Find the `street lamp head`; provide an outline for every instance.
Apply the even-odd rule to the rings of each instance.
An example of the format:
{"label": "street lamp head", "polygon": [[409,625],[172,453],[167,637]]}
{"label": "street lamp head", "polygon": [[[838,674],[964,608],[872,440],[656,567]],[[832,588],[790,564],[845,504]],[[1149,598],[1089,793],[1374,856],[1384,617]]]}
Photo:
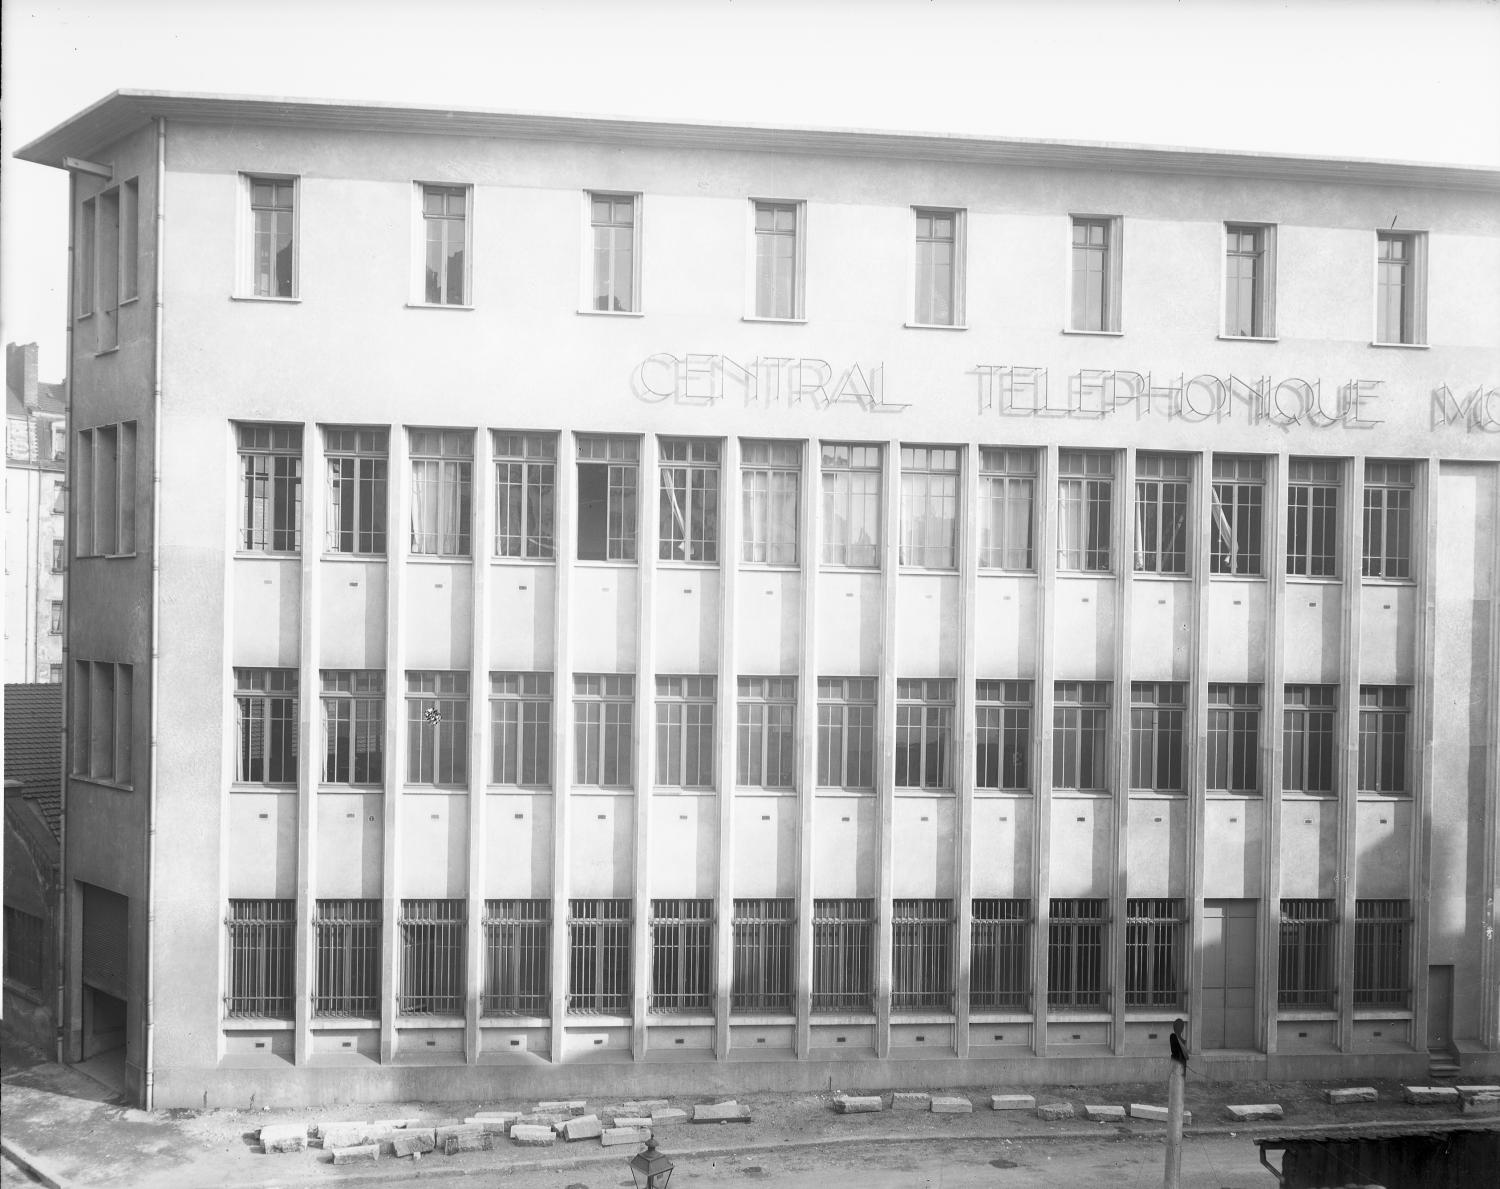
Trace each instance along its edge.
{"label": "street lamp head", "polygon": [[666,1156],[658,1151],[654,1139],[648,1139],[644,1150],[631,1158],[628,1163],[637,1189],[667,1189],[675,1166]]}

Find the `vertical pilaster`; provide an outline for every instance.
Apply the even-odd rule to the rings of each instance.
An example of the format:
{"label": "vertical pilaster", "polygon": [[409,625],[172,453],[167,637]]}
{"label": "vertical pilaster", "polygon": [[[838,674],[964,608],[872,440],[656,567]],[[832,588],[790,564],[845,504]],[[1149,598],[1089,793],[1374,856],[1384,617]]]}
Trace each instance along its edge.
{"label": "vertical pilaster", "polygon": [[[1436,514],[1436,490],[1440,477],[1440,461],[1434,456],[1417,464],[1418,487],[1413,512],[1413,565],[1418,594],[1414,665],[1411,756],[1412,836],[1411,843],[1412,866],[1408,897],[1412,910],[1412,942],[1408,955],[1408,984],[1412,989],[1412,1046],[1419,1051],[1425,1049],[1429,1008],[1427,971],[1429,950],[1431,896],[1432,806],[1431,786],[1434,755],[1434,674],[1436,650],[1436,545],[1439,529]],[[1480,945],[1493,943],[1480,932]],[[1486,813],[1494,812],[1491,804],[1486,802]]]}
{"label": "vertical pilaster", "polygon": [[1257,956],[1257,1046],[1269,1055],[1276,1051],[1278,991],[1278,959],[1280,920],[1281,848],[1284,787],[1283,778],[1286,641],[1285,626],[1288,597],[1286,557],[1290,467],[1288,456],[1283,453],[1266,459],[1266,555],[1263,569],[1267,577],[1265,682],[1262,694],[1262,716],[1259,752],[1263,806],[1262,886],[1258,919]]}
{"label": "vertical pilaster", "polygon": [[1363,520],[1365,457],[1357,455],[1348,462],[1347,505],[1342,511],[1344,536],[1347,546],[1342,572],[1345,576],[1338,727],[1341,762],[1335,782],[1339,792],[1336,848],[1335,899],[1337,921],[1335,975],[1338,1051],[1349,1052],[1353,1047],[1353,990],[1354,974],[1356,831],[1359,777],[1359,716],[1363,581]]}
{"label": "vertical pilaster", "polygon": [[1113,611],[1115,623],[1114,644],[1111,660],[1112,715],[1119,725],[1111,752],[1108,786],[1112,791],[1110,845],[1114,857],[1107,890],[1110,925],[1106,937],[1109,978],[1110,1043],[1114,1054],[1125,1052],[1125,1010],[1128,873],[1127,869],[1128,833],[1131,804],[1130,781],[1130,695],[1133,605],[1134,601],[1134,543],[1131,511],[1135,498],[1135,451],[1125,450],[1116,455],[1121,485],[1112,509],[1116,547],[1114,551],[1115,574]]}
{"label": "vertical pilaster", "polygon": [[1212,484],[1212,453],[1194,455],[1190,552],[1193,619],[1189,642],[1189,695],[1185,736],[1191,742],[1185,767],[1188,825],[1185,904],[1188,912],[1185,933],[1189,1046],[1194,1051],[1202,1048],[1202,1012],[1190,1010],[1203,1001],[1204,970],[1203,951],[1204,878],[1206,857],[1206,769],[1209,660],[1212,641],[1209,626],[1211,584],[1210,559]]}
{"label": "vertical pilaster", "polygon": [[734,892],[734,817],[737,765],[737,691],[738,669],[735,635],[738,576],[743,528],[739,514],[741,483],[739,438],[731,436],[724,443],[721,455],[720,590],[717,678],[716,801],[718,820],[714,998],[715,1030],[714,1052],[723,1061],[730,1049],[730,994],[732,987]]}
{"label": "vertical pilaster", "polygon": [[952,1049],[959,1058],[967,1057],[969,1048],[973,863],[975,840],[975,702],[977,669],[975,652],[978,590],[979,523],[978,480],[979,456],[977,447],[971,442],[964,452],[958,522],[962,529],[958,545],[960,615],[963,622],[957,652],[954,738],[957,753],[952,766],[955,782],[955,813],[953,853],[955,868],[954,1005],[955,1025]]}
{"label": "vertical pilaster", "polygon": [[892,439],[883,447],[881,582],[882,609],[881,614],[882,635],[877,687],[877,744],[879,760],[876,777],[876,923],[873,968],[876,1057],[882,1060],[890,1054],[893,933],[892,912],[894,873],[894,790],[897,660],[898,632],[897,628],[898,586],[900,579],[900,441]]}
{"label": "vertical pilaster", "polygon": [[799,634],[795,758],[799,816],[798,827],[798,881],[794,962],[796,1023],[793,1049],[800,1060],[808,1057],[811,1044],[811,1000],[813,985],[813,928],[815,851],[814,838],[817,779],[818,701],[816,641],[817,606],[821,553],[821,517],[816,514],[821,498],[820,444],[816,438],[805,442],[800,481],[802,498],[799,509],[799,553],[801,592]]}
{"label": "vertical pilaster", "polygon": [[297,889],[294,976],[294,1062],[305,1065],[311,1055],[311,1009],[315,966],[313,917],[316,904],[316,872],[319,766],[322,743],[320,716],[319,658],[321,654],[320,563],[324,540],[323,457],[321,434],[315,421],[303,426],[303,523],[300,559],[299,702],[298,796]]}
{"label": "vertical pilaster", "polygon": [[634,728],[634,797],[635,821],[633,853],[632,914],[632,1054],[637,1061],[644,1057],[647,1047],[647,1017],[651,984],[650,874],[650,821],[654,798],[655,744],[654,714],[655,700],[654,613],[659,531],[656,512],[659,495],[658,438],[649,432],[641,438],[639,479],[637,641]]}
{"label": "vertical pilaster", "polygon": [[382,846],[383,856],[381,936],[382,964],[381,1061],[388,1064],[395,1056],[397,1003],[399,992],[399,915],[400,903],[399,818],[404,776],[407,762],[407,742],[404,728],[405,658],[405,635],[402,612],[409,551],[410,483],[407,429],[399,424],[392,427],[389,439],[390,530],[387,536],[388,555],[385,711],[385,757]]}
{"label": "vertical pilaster", "polygon": [[[1488,580],[1488,625],[1489,653],[1485,684],[1486,705],[1489,709],[1482,752],[1483,776],[1482,865],[1480,875],[1479,898],[1482,905],[1480,927],[1482,985],[1492,988],[1500,986],[1500,948],[1495,940],[1496,907],[1500,902],[1500,725],[1495,721],[1500,714],[1500,556],[1493,552],[1484,573]],[[1489,466],[1487,511],[1482,483],[1475,515],[1489,517],[1477,529],[1482,535],[1486,522],[1492,535],[1500,532],[1500,462]],[[1493,993],[1481,998],[1479,1020],[1481,1044],[1490,1052],[1500,1047],[1500,997]],[[1441,483],[1441,468],[1438,475],[1432,483]],[[1420,971],[1422,984],[1426,984],[1425,971]],[[1420,1045],[1426,1038],[1419,1036],[1414,1041]],[[1438,499],[1433,494],[1431,501],[1435,508]]]}
{"label": "vertical pilaster", "polygon": [[1055,670],[1055,619],[1053,608],[1057,592],[1057,564],[1058,446],[1051,444],[1037,450],[1038,468],[1035,507],[1039,522],[1037,568],[1039,587],[1035,608],[1033,705],[1035,717],[1031,751],[1032,801],[1031,860],[1034,928],[1031,943],[1033,1051],[1039,1058],[1047,1055],[1047,1006],[1049,998],[1048,947],[1050,884],[1049,863],[1052,807]]}
{"label": "vertical pilaster", "polygon": [[465,1051],[467,1063],[476,1064],[480,1055],[483,982],[484,913],[487,859],[485,849],[489,757],[486,745],[489,685],[489,622],[487,586],[492,552],[491,506],[494,478],[491,466],[491,441],[488,429],[482,426],[475,429],[471,498],[473,521],[471,535],[471,625],[469,749],[466,975],[465,1011],[466,1025]]}
{"label": "vertical pilaster", "polygon": [[572,820],[574,771],[573,661],[572,654],[571,588],[576,548],[576,439],[570,431],[559,433],[554,490],[555,561],[553,604],[553,667],[552,810],[550,994],[549,999],[549,1056],[554,1065],[563,1061],[569,974],[569,851]]}

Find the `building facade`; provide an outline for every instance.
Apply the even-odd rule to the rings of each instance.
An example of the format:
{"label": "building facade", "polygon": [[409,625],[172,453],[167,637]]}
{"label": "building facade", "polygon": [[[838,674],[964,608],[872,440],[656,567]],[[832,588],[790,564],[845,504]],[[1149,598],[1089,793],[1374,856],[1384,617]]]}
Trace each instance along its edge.
{"label": "building facade", "polygon": [[110,96],[19,153],[72,172],[73,577],[68,617],[67,1045],[75,1058],[123,1011],[127,1066],[143,1101],[158,1106],[590,1091],[1103,1081],[1152,1075],[1179,1014],[1209,1076],[1418,1076],[1435,1056],[1472,1073],[1500,1070],[1500,994],[1491,913],[1497,889],[1500,450],[1500,173],[1473,169],[962,138],[658,124],[131,92]]}

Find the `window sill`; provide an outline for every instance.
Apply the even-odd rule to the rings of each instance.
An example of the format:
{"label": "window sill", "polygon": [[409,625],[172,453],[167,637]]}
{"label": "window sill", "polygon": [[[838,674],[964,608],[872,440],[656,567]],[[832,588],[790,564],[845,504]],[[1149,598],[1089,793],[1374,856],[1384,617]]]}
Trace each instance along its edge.
{"label": "window sill", "polygon": [[1371,341],[1369,345],[1373,348],[1417,350],[1430,350],[1430,344]]}
{"label": "window sill", "polygon": [[635,569],[640,564],[634,559],[592,559],[575,558],[576,564],[579,568],[596,567],[607,570]]}
{"label": "window sill", "polygon": [[1034,795],[1033,791],[1029,789],[1001,789],[986,787],[975,787],[973,793],[976,798],[1003,800],[1031,799]]}
{"label": "window sill", "polygon": [[1010,1024],[1031,1024],[1036,1021],[1031,1013],[1023,1011],[1010,1011],[986,1009],[971,1009],[969,1017],[971,1028],[975,1025]]}
{"label": "window sill", "polygon": [[136,304],[139,300],[139,295],[133,295],[122,299],[118,304],[118,308],[123,308],[128,305]]}
{"label": "window sill", "polygon": [[1060,333],[1067,335],[1104,337],[1123,337],[1124,332],[1117,330],[1088,330],[1068,328],[1063,328]]}
{"label": "window sill", "polygon": [[604,310],[580,308],[575,312],[580,316],[591,317],[620,318],[643,318],[646,314],[641,310]]}
{"label": "window sill", "polygon": [[1053,798],[1106,801],[1111,800],[1114,795],[1112,791],[1107,789],[1079,789],[1054,787],[1050,793]]}
{"label": "window sill", "polygon": [[791,317],[787,318],[753,315],[743,315],[742,322],[766,323],[790,325],[806,325],[809,321],[804,317]]}
{"label": "window sill", "polygon": [[299,786],[296,781],[291,782],[272,784],[268,783],[255,783],[239,781],[231,781],[229,788],[230,793],[279,793],[296,792]]}
{"label": "window sill", "polygon": [[1338,1011],[1330,1008],[1304,1009],[1279,1008],[1276,1017],[1278,1021],[1293,1022],[1318,1022],[1322,1021],[1335,1022],[1339,1019]]}
{"label": "window sill", "polygon": [[940,800],[952,798],[955,794],[955,790],[950,787],[894,786],[893,791],[893,796],[903,798],[924,798]]}
{"label": "window sill", "polygon": [[321,794],[378,794],[384,792],[384,783],[380,782],[364,784],[319,782],[316,787],[316,791]]}
{"label": "window sill", "polygon": [[1416,580],[1411,578],[1389,578],[1371,575],[1361,575],[1361,584],[1373,587],[1404,588],[1415,588],[1417,584]]}
{"label": "window sill", "polygon": [[107,779],[93,776],[86,773],[71,773],[68,779],[74,782],[88,784],[98,788],[121,792],[134,792],[133,784],[122,783]]}
{"label": "window sill", "polygon": [[300,551],[280,551],[235,549],[232,556],[238,559],[265,559],[295,561],[300,560],[301,556]]}
{"label": "window sill", "polygon": [[902,561],[899,565],[899,572],[903,574],[933,575],[950,574],[955,575],[959,572],[957,565],[943,566],[927,566]]}
{"label": "window sill", "polygon": [[648,1008],[646,1015],[647,1027],[668,1027],[672,1026],[691,1027],[713,1026],[717,1018],[711,1013],[705,1014],[701,1012],[680,1012],[664,1011]]}
{"label": "window sill", "polygon": [[810,1015],[812,1025],[832,1025],[837,1026],[860,1025],[873,1025],[877,1023],[877,1016],[872,1012],[843,1012],[833,1011],[823,1012],[813,1009]]}
{"label": "window sill", "polygon": [[949,324],[919,323],[919,322],[908,321],[903,323],[904,328],[911,329],[953,331],[967,331],[969,328],[967,324],[961,324],[957,323]]}
{"label": "window sill", "polygon": [[337,563],[352,563],[387,562],[389,559],[387,554],[370,554],[335,552],[325,552],[320,555],[322,561]]}
{"label": "window sill", "polygon": [[1098,579],[1117,577],[1116,572],[1112,569],[1094,570],[1070,569],[1059,566],[1055,571],[1058,577]]}
{"label": "window sill", "polygon": [[1340,586],[1344,583],[1342,577],[1335,575],[1299,575],[1287,574],[1284,581],[1288,585],[1297,584],[1317,586]]}
{"label": "window sill", "polygon": [[566,1009],[564,1027],[580,1029],[599,1027],[630,1027],[633,1023],[635,1017],[628,1015],[598,1014],[587,1011],[577,1011]]}
{"label": "window sill", "polygon": [[1319,803],[1336,803],[1339,799],[1339,794],[1335,792],[1309,791],[1297,789],[1283,789],[1282,794],[1283,801]]}
{"label": "window sill", "polygon": [[1020,568],[996,567],[989,567],[981,565],[978,569],[978,576],[982,578],[987,576],[1002,577],[1006,576],[1017,577],[1034,577],[1038,574],[1034,567]]}
{"label": "window sill", "polygon": [[538,566],[555,567],[557,560],[556,556],[546,557],[520,557],[508,555],[492,555],[489,559],[492,565],[509,566]]}
{"label": "window sill", "polygon": [[119,349],[118,346],[114,346],[93,352],[93,358],[99,358],[117,354]]}
{"label": "window sill", "polygon": [[883,567],[878,565],[866,566],[841,565],[836,563],[819,563],[819,573],[829,573],[880,574]]}
{"label": "window sill", "polygon": [[423,784],[401,783],[400,792],[411,795],[434,794],[468,794],[470,790],[467,784]]}
{"label": "window sill", "polygon": [[462,1029],[466,1027],[466,1019],[462,1016],[403,1016],[398,1013],[395,1018],[395,1027],[407,1030],[435,1030]]}
{"label": "window sill", "polygon": [[281,304],[300,304],[301,297],[285,297],[266,295],[253,295],[231,294],[229,300],[236,302],[262,303]]}
{"label": "window sill", "polygon": [[752,1027],[781,1026],[789,1026],[797,1024],[797,1017],[793,1014],[775,1014],[737,1013],[731,1012],[730,1021],[731,1025],[738,1025]]}
{"label": "window sill", "polygon": [[463,303],[441,303],[405,302],[403,308],[425,310],[439,310],[472,311],[476,309],[475,305]]}
{"label": "window sill", "polygon": [[312,1018],[309,1022],[309,1031],[370,1030],[378,1030],[381,1026],[381,1020],[368,1017],[340,1017],[326,1016]]}
{"label": "window sill", "polygon": [[1405,802],[1410,803],[1414,798],[1412,792],[1404,790],[1388,792],[1384,791],[1358,790],[1356,794],[1356,800],[1362,802],[1373,802],[1382,803]]}
{"label": "window sill", "polygon": [[1279,342],[1279,337],[1275,336],[1241,335],[1233,335],[1221,333],[1216,336],[1219,341],[1232,342],[1275,343]]}
{"label": "window sill", "polygon": [[1250,791],[1215,789],[1206,789],[1205,794],[1205,799],[1214,801],[1248,803],[1257,803],[1264,800],[1264,794],[1259,791]]}
{"label": "window sill", "polygon": [[875,798],[875,788],[847,788],[840,786],[816,786],[815,795],[822,796],[844,796],[854,798]]}
{"label": "window sill", "polygon": [[714,571],[720,569],[720,563],[716,561],[700,561],[671,558],[657,558],[657,568],[661,570],[700,571]]}
{"label": "window sill", "polygon": [[550,1017],[529,1015],[506,1015],[505,1014],[482,1015],[479,1022],[480,1028],[504,1029],[549,1027],[551,1023]]}
{"label": "window sill", "polygon": [[953,1025],[957,1020],[954,1012],[912,1010],[893,1008],[891,1014],[891,1023],[895,1025],[927,1024],[936,1025]]}
{"label": "window sill", "polygon": [[409,552],[405,558],[406,562],[420,564],[472,564],[473,559],[471,555],[457,555],[423,554]]}
{"label": "window sill", "polygon": [[1192,575],[1180,573],[1165,573],[1154,571],[1131,570],[1132,579],[1139,581],[1187,583],[1192,582]]}
{"label": "window sill", "polygon": [[1128,796],[1133,800],[1179,801],[1187,799],[1188,793],[1184,790],[1172,790],[1138,789],[1129,789]]}
{"label": "window sill", "polygon": [[226,1017],[221,1022],[222,1031],[291,1031],[295,1029],[295,1021],[287,1019],[266,1017],[262,1018],[244,1016]]}
{"label": "window sill", "polygon": [[621,794],[634,795],[635,791],[634,786],[592,786],[575,784],[569,791],[569,796],[617,796]]}
{"label": "window sill", "polygon": [[554,791],[551,785],[500,784],[496,783],[490,783],[485,786],[485,791],[497,794],[511,793],[516,794],[530,794],[551,795]]}
{"label": "window sill", "polygon": [[794,799],[798,796],[796,788],[789,788],[740,785],[736,784],[733,789],[734,794],[741,796],[747,796],[774,797],[788,799]]}
{"label": "window sill", "polygon": [[1212,582],[1220,582],[1232,584],[1264,584],[1267,580],[1267,576],[1263,574],[1243,574],[1217,573],[1211,571],[1209,577]]}
{"label": "window sill", "polygon": [[663,786],[653,785],[651,791],[654,796],[711,798],[717,795],[716,789],[712,787],[700,787],[686,788],[678,786]]}
{"label": "window sill", "polygon": [[781,563],[742,561],[738,568],[742,572],[762,572],[799,573],[801,569],[800,563]]}
{"label": "window sill", "polygon": [[1126,1007],[1126,1023],[1161,1023],[1170,1025],[1174,1020],[1184,1014],[1181,1009],[1177,1009],[1142,1007]]}
{"label": "window sill", "polygon": [[1082,1008],[1075,1010],[1058,1006],[1049,1006],[1047,1010],[1047,1022],[1059,1024],[1113,1023],[1113,1014],[1094,1007]]}
{"label": "window sill", "polygon": [[1411,1020],[1415,1018],[1415,1012],[1408,1007],[1397,1007],[1393,1006],[1388,1008],[1374,1007],[1357,1007],[1353,1009],[1353,1019],[1357,1021],[1364,1020]]}
{"label": "window sill", "polygon": [[77,322],[91,321],[95,313],[92,311],[86,311],[75,316]]}

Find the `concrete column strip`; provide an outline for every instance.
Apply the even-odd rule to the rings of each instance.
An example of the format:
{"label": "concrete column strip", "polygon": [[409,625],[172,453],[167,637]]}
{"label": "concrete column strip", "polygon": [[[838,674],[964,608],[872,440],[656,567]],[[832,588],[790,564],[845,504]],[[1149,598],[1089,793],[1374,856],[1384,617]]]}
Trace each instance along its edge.
{"label": "concrete column strip", "polygon": [[720,598],[718,610],[716,740],[717,880],[715,895],[714,1013],[715,1017],[714,1051],[717,1058],[724,1061],[730,1050],[730,998],[733,974],[734,862],[734,825],[737,767],[737,694],[738,670],[735,636],[739,571],[743,527],[739,513],[741,487],[740,440],[732,435],[723,442],[720,490]]}
{"label": "concrete column strip", "polygon": [[885,1060],[890,1052],[893,933],[895,725],[898,641],[897,616],[900,575],[900,441],[891,439],[883,448],[883,533],[881,554],[882,642],[878,678],[876,805],[876,919],[873,969],[876,1057]]}
{"label": "concrete column strip", "polygon": [[576,553],[577,514],[575,494],[577,487],[576,440],[572,432],[559,433],[554,489],[555,559],[553,607],[554,636],[553,649],[552,827],[549,1016],[549,1056],[554,1065],[563,1062],[569,973],[569,851],[573,804],[574,750],[573,680],[571,591]]}
{"label": "concrete column strip", "polygon": [[814,438],[803,443],[799,516],[800,607],[797,696],[796,779],[799,812],[797,838],[798,854],[794,974],[796,1025],[793,1045],[797,1058],[806,1060],[811,1044],[811,999],[813,984],[813,915],[815,891],[815,811],[817,803],[818,707],[816,639],[817,601],[820,582],[821,518],[818,514],[821,498],[820,442]]}
{"label": "concrete column strip", "polygon": [[298,808],[296,943],[294,970],[294,1062],[300,1066],[310,1059],[313,982],[316,970],[314,917],[316,908],[318,796],[323,738],[320,710],[319,662],[321,654],[321,586],[325,512],[322,438],[318,424],[310,422],[303,426],[303,518],[300,563],[299,705]]}
{"label": "concrete column strip", "polygon": [[658,438],[648,433],[641,437],[639,472],[637,643],[635,690],[635,713],[634,834],[632,880],[632,1055],[638,1062],[647,1054],[647,1016],[651,986],[650,865],[650,821],[654,801],[655,743],[655,698],[654,613],[657,584],[659,472]]}
{"label": "concrete column strip", "polygon": [[1039,521],[1037,567],[1039,589],[1035,607],[1032,670],[1035,678],[1033,689],[1034,725],[1030,759],[1032,808],[1030,854],[1032,878],[1031,1007],[1033,1018],[1033,1051],[1038,1058],[1047,1056],[1047,1006],[1049,998],[1048,947],[1049,898],[1051,885],[1049,865],[1052,805],[1055,680],[1055,617],[1052,610],[1057,593],[1057,569],[1058,447],[1054,444],[1037,449],[1038,470],[1034,508]]}
{"label": "concrete column strip", "polygon": [[1338,925],[1334,980],[1338,1013],[1337,1048],[1341,1053],[1353,1050],[1353,1005],[1356,872],[1357,860],[1355,833],[1357,818],[1359,778],[1359,731],[1362,629],[1363,509],[1366,459],[1358,454],[1348,462],[1347,506],[1343,511],[1347,553],[1342,573],[1346,575],[1339,706],[1340,751],[1344,759],[1336,778],[1339,791],[1336,851],[1337,857],[1334,898]]}
{"label": "concrete column strip", "polygon": [[400,876],[399,818],[407,752],[404,724],[405,667],[405,631],[402,613],[409,555],[410,479],[407,427],[398,425],[392,427],[389,439],[388,483],[391,513],[387,544],[388,555],[385,724],[385,760],[383,817],[382,942],[382,984],[381,1061],[390,1064],[396,1053],[396,1013],[399,994]]}
{"label": "concrete column strip", "polygon": [[978,473],[981,459],[977,445],[971,443],[963,450],[958,524],[963,528],[958,545],[960,613],[963,620],[957,648],[953,739],[956,752],[952,764],[956,802],[954,827],[953,858],[956,875],[954,888],[953,1003],[955,1022],[952,1051],[960,1058],[968,1057],[969,1041],[973,875],[974,849],[977,842],[975,823],[975,731],[976,651],[980,514]]}
{"label": "concrete column strip", "polygon": [[467,920],[465,1017],[466,1021],[465,1054],[469,1064],[477,1063],[480,1055],[484,959],[484,916],[487,863],[485,843],[489,757],[486,745],[490,661],[488,580],[493,552],[492,525],[494,486],[490,431],[482,426],[475,430],[471,492],[473,522],[471,534],[471,615],[469,776],[468,787]]}

